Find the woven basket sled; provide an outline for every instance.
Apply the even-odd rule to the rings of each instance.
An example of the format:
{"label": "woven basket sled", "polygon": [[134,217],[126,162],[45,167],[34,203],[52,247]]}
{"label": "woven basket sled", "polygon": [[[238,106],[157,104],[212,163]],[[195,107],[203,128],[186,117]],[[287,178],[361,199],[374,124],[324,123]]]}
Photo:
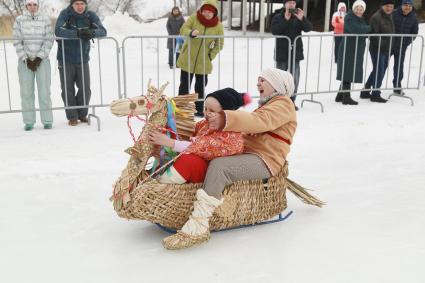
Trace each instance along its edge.
{"label": "woven basket sled", "polygon": [[[148,104],[157,105],[157,109],[152,109],[148,121],[134,146],[125,151],[130,154],[130,160],[115,185],[113,195],[114,208],[119,216],[128,219],[146,220],[174,230],[180,229],[188,219],[193,209],[193,204],[196,199],[196,191],[202,187],[202,183],[174,184],[161,184],[155,179],[150,177],[149,173],[145,168],[149,157],[158,155],[157,148],[147,142],[147,133],[152,127],[165,126],[167,114],[166,102],[171,99],[162,96],[163,87],[159,90],[149,86],[147,95],[131,99],[129,108],[135,108],[135,104],[141,106]],[[214,213],[210,221],[210,229],[214,231],[231,228],[243,225],[254,224],[271,218],[279,214],[287,207],[286,194],[287,188],[305,203],[321,207],[324,203],[310,194],[303,188],[288,178],[288,163],[286,162],[277,175],[265,180],[245,180],[236,182],[226,187],[223,193],[224,202]],[[188,138],[194,127],[194,121],[193,114],[195,110],[194,103],[197,97],[196,95],[177,97],[172,99],[179,109],[176,115],[177,129],[181,137]],[[129,102],[122,101],[114,101],[111,105],[111,112],[118,116],[123,116],[128,113],[127,106]],[[149,101],[141,102],[141,99],[145,99]],[[139,110],[141,114],[145,110]]]}

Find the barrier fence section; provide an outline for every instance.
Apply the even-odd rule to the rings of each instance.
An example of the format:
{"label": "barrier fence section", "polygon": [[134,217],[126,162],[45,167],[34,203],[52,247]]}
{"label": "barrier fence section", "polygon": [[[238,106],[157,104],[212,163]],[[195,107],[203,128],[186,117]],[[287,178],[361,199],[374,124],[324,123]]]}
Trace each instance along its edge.
{"label": "barrier fence section", "polygon": [[[186,64],[192,73],[198,61],[205,62],[212,59],[212,70],[209,75],[204,63],[200,73],[207,74],[207,84],[203,88],[205,94],[224,87],[232,87],[241,92],[246,91],[252,93],[254,98],[258,98],[256,83],[259,75],[264,68],[276,66],[276,39],[286,40],[288,47],[288,61],[289,69],[297,63],[293,51],[302,40],[304,48],[304,60],[300,61],[300,77],[297,95],[310,97],[301,101],[301,107],[306,101],[319,104],[323,113],[323,104],[314,98],[319,94],[339,92],[340,82],[336,80],[337,66],[334,61],[334,49],[335,39],[339,37],[345,42],[350,38],[355,38],[355,55],[357,55],[357,44],[362,37],[367,39],[362,66],[353,66],[353,68],[362,68],[363,74],[362,83],[352,84],[351,92],[363,90],[364,84],[372,69],[372,65],[369,53],[370,38],[377,36],[380,50],[383,37],[390,38],[390,43],[399,39],[401,43],[405,40],[414,40],[407,49],[404,65],[405,78],[402,82],[402,90],[419,89],[422,71],[424,40],[420,35],[381,34],[351,35],[346,34],[340,35],[318,33],[298,36],[292,44],[289,37],[268,35],[263,36],[253,35],[199,36],[194,39],[184,38],[189,55],[195,47],[195,57],[188,56]],[[176,44],[180,36],[128,36],[123,39],[120,47],[118,41],[112,37],[99,38],[91,42],[90,62],[91,70],[91,102],[85,101],[82,107],[93,109],[89,117],[95,117],[100,131],[100,119],[95,113],[96,107],[107,107],[113,99],[136,96],[145,93],[145,84],[149,78],[159,85],[166,81],[171,82],[171,86],[165,91],[168,96],[177,96],[181,78],[181,72],[175,65],[179,49]],[[13,43],[24,38],[14,38],[0,37],[0,110],[0,114],[22,112],[20,102],[18,74],[16,70],[18,61]],[[51,76],[52,110],[81,108],[81,106],[71,106],[61,100],[60,76],[56,64],[57,43],[55,44],[49,56],[53,71]],[[394,93],[394,88],[389,81],[393,79],[394,59],[389,50],[390,62],[380,90],[391,91],[391,95],[410,99],[412,106],[414,101],[407,95]],[[49,38],[25,38],[25,40],[54,40],[63,46],[66,40],[79,40],[81,45],[80,39]],[[168,64],[169,51],[167,47],[167,39],[173,40],[172,60],[174,67],[170,68]],[[210,52],[217,44],[223,47],[215,58],[209,58]],[[122,67],[120,63],[120,48],[122,51]],[[194,83],[188,92],[194,92]],[[61,58],[66,62],[64,51]],[[36,107],[35,111],[45,110]],[[83,56],[81,47],[79,56]],[[346,49],[339,51],[345,53]],[[197,44],[192,47],[192,42]]]}
{"label": "barrier fence section", "polygon": [[[82,62],[83,54],[82,41],[79,39],[69,39],[54,37],[46,38],[34,37],[28,38],[4,37],[0,37],[0,55],[3,54],[0,58],[0,89],[2,90],[0,94],[0,114],[24,112],[21,106],[20,89],[17,69],[18,59],[13,43],[22,40],[29,41],[34,40],[52,40],[57,42],[53,47],[49,55],[51,70],[51,89],[50,89],[52,105],[51,110],[63,110],[72,109],[91,108],[92,112],[88,116],[90,124],[90,118],[95,118],[97,122],[98,130],[100,130],[100,120],[95,111],[96,108],[109,106],[109,102],[120,97],[121,89],[121,84],[119,43],[115,38],[109,37],[94,39],[90,42],[91,46],[89,66],[90,64],[90,79],[91,97],[89,100],[85,92],[85,80],[83,64],[81,64],[83,101],[83,104],[79,106],[71,106],[68,102],[68,89],[65,82],[65,101],[62,100],[61,95],[60,73],[58,70],[58,62],[56,56],[59,43],[62,47],[61,61],[65,64],[67,63],[64,50],[65,41],[74,40],[78,40],[80,45],[80,57]],[[36,107],[33,111],[47,110]],[[67,69],[63,68],[65,78]],[[79,89],[77,87],[76,94]]]}
{"label": "barrier fence section", "polygon": [[[257,93],[256,84],[258,76],[262,69],[274,66],[275,39],[281,38],[289,43],[290,39],[284,36],[257,36],[228,35],[224,36],[197,36],[196,46],[191,46],[195,39],[184,38],[187,43],[187,52],[197,54],[194,58],[188,57],[184,65],[191,66],[190,71],[194,71],[194,67],[200,60],[207,63],[210,52],[215,46],[223,44],[223,48],[212,61],[213,68],[210,75],[206,69],[205,63],[199,72],[207,75],[207,84],[204,88],[204,94],[225,87],[232,87],[240,90],[249,91],[253,94]],[[168,58],[167,39],[172,38],[174,47],[179,36],[128,36],[122,40],[123,84],[123,96],[130,97],[143,94],[146,82],[150,77],[158,86],[161,82],[168,81],[172,84],[166,92],[172,96],[177,95],[181,77],[181,70],[175,67],[171,69],[168,65]],[[210,46],[202,43],[208,40],[213,42]],[[194,84],[192,80],[192,86],[189,92],[194,92]],[[181,50],[173,49],[173,54]],[[173,58],[175,65],[176,54]]]}
{"label": "barrier fence section", "polygon": [[[393,46],[397,40],[402,46],[404,41],[413,41],[407,49],[404,64],[404,78],[401,83],[401,89],[394,87],[392,82],[394,78],[394,53],[398,52],[399,58],[396,70],[396,76],[400,76],[401,60],[402,50],[400,48],[392,53],[391,48],[383,54],[389,57],[389,63],[381,87],[374,89],[384,91],[390,91],[390,97],[395,96],[409,99],[413,107],[413,99],[407,95],[404,90],[420,89],[420,84],[423,60],[424,42],[423,37],[419,35],[403,34],[367,34],[363,35],[355,34],[344,34],[340,35],[328,34],[310,34],[298,36],[294,42],[294,50],[301,39],[304,46],[304,54],[305,60],[300,62],[301,75],[297,95],[309,95],[310,99],[303,99],[301,105],[305,102],[309,102],[319,104],[323,113],[323,104],[315,99],[316,94],[329,93],[338,93],[341,82],[336,80],[337,70],[337,65],[334,61],[334,53],[335,39],[341,38],[340,52],[344,55],[340,56],[342,59],[342,77],[345,69],[345,62],[347,47],[352,48],[350,45],[354,40],[354,58],[361,55],[358,54],[359,40],[366,39],[366,46],[363,56],[363,66],[353,65],[353,80],[356,68],[362,68],[363,74],[362,83],[353,83],[350,91],[374,90],[373,86],[367,89],[364,88],[367,79],[373,68],[369,50],[371,37],[378,40],[378,53],[380,53],[382,43],[389,38],[389,46]],[[292,65],[296,64],[294,55],[292,58]],[[401,90],[401,94],[394,93],[394,90]],[[377,65],[379,65],[379,57],[378,55]],[[342,43],[349,41],[346,45]]]}

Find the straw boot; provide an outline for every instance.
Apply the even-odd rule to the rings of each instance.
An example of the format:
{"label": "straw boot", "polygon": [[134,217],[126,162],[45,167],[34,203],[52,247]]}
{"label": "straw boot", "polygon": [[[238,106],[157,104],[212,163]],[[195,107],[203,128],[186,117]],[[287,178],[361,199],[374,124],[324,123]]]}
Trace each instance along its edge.
{"label": "straw boot", "polygon": [[209,225],[209,220],[215,210],[223,201],[210,196],[203,190],[199,189],[196,193],[197,199],[194,203],[194,209],[189,219],[177,233],[165,238],[163,242],[164,247],[171,250],[187,248],[197,244],[200,244],[209,240],[210,236]]}

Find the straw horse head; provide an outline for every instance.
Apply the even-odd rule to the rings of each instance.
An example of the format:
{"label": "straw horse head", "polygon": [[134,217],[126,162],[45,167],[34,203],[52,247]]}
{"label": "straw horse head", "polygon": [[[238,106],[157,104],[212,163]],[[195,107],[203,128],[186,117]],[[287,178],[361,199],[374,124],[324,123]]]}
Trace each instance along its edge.
{"label": "straw horse head", "polygon": [[[126,167],[122,172],[121,175],[114,185],[114,190],[112,198],[114,201],[114,207],[117,211],[127,204],[130,199],[130,192],[143,180],[149,177],[149,172],[145,169],[149,159],[152,157],[158,158],[160,147],[149,143],[148,136],[150,131],[156,129],[161,129],[166,128],[168,115],[169,103],[174,104],[178,110],[175,114],[175,121],[180,138],[187,139],[191,136],[194,130],[194,118],[193,114],[195,110],[194,102],[197,98],[196,94],[171,98],[164,95],[164,91],[168,83],[164,84],[158,89],[151,85],[151,81],[149,79],[147,94],[131,98],[126,98],[113,101],[110,107],[112,114],[120,117],[127,116],[128,122],[131,117],[137,117],[146,123],[137,139],[133,137],[135,144],[124,151],[131,155]],[[144,115],[145,119],[140,118],[138,115]]]}

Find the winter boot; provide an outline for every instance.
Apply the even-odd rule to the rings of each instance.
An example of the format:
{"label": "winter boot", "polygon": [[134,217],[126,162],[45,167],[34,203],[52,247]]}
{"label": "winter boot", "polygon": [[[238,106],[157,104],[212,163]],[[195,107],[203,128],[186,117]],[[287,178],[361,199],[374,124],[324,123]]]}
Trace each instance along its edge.
{"label": "winter boot", "polygon": [[342,102],[343,100],[343,93],[338,92],[336,97],[335,98],[335,102]]}
{"label": "winter boot", "polygon": [[44,129],[52,129],[52,124],[48,123],[44,124]]}
{"label": "winter boot", "polygon": [[25,124],[24,129],[25,131],[29,131],[33,130],[34,125],[32,124]]}
{"label": "winter boot", "polygon": [[198,189],[196,193],[197,199],[194,203],[194,209],[187,222],[183,226],[181,230],[178,230],[176,234],[166,237],[163,241],[164,248],[172,250],[187,248],[208,241],[210,237],[209,225],[209,221],[215,210],[223,201],[210,196],[202,189]]}
{"label": "winter boot", "polygon": [[195,105],[196,111],[195,116],[200,117],[204,117],[204,111],[203,113],[204,107],[204,101],[195,101]]}
{"label": "winter boot", "polygon": [[342,104],[347,105],[358,105],[358,102],[353,100],[350,95],[350,93],[344,93],[343,97]]}
{"label": "winter boot", "polygon": [[360,96],[361,99],[370,99],[371,97],[370,91],[361,91]]}
{"label": "winter boot", "polygon": [[405,94],[405,92],[401,89],[395,89],[393,92],[395,93],[393,94],[400,95],[404,96]]}
{"label": "winter boot", "polygon": [[375,95],[371,96],[370,100],[373,102],[384,103],[388,102],[387,101],[387,100],[383,98],[378,94],[379,95]]}

